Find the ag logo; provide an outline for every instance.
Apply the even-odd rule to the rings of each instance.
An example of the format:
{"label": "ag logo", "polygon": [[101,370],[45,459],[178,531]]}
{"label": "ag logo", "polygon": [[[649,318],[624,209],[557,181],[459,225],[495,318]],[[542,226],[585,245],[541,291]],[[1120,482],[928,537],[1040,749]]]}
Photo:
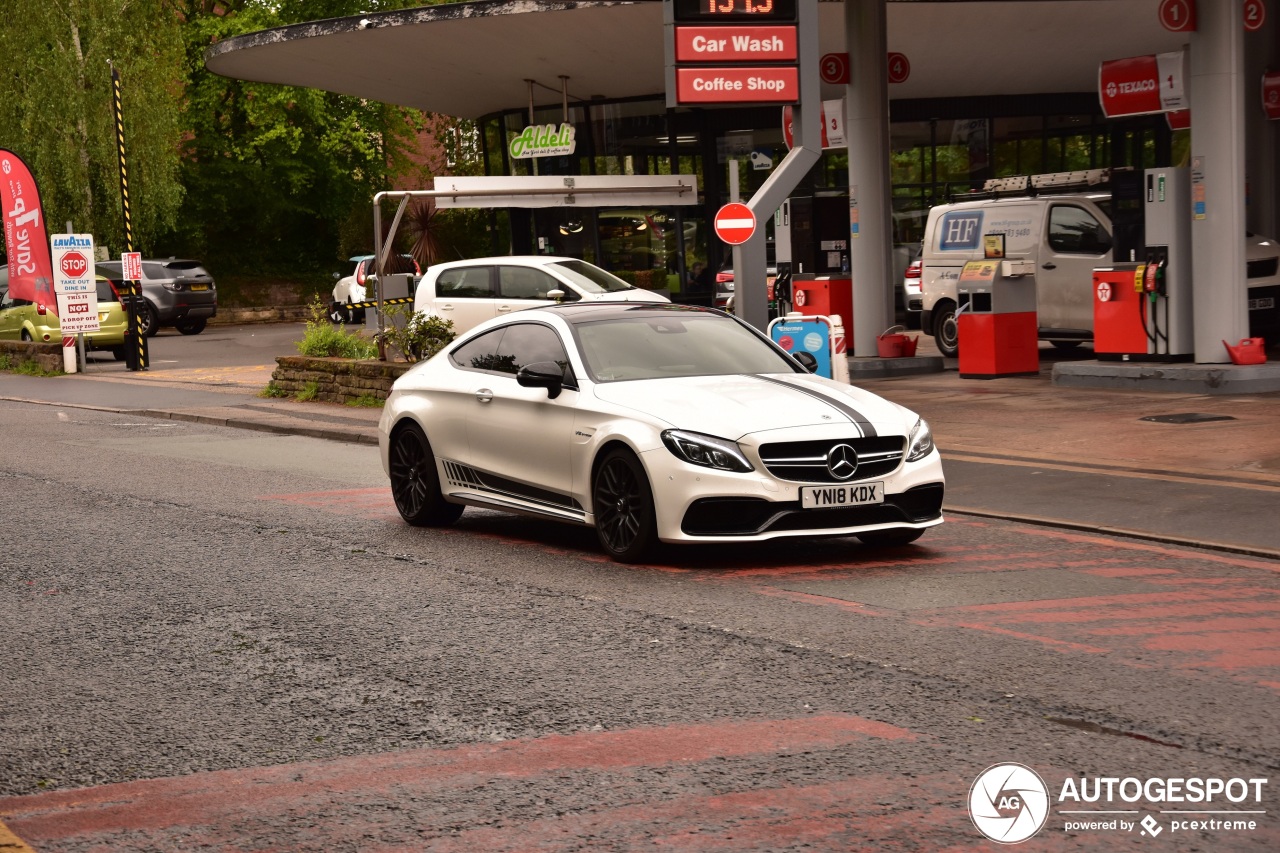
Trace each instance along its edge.
{"label": "ag logo", "polygon": [[1021,764],[1007,763],[993,765],[976,778],[970,791],[968,808],[972,820],[978,830],[989,839],[1001,843],[1010,844],[1022,842],[1034,836],[1045,824],[1049,810],[1049,795],[1045,783],[1035,771]]}

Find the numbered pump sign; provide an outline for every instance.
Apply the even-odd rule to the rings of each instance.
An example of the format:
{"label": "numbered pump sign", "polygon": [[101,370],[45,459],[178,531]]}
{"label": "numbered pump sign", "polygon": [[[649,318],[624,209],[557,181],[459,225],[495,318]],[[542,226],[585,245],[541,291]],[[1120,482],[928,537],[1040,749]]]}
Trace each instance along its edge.
{"label": "numbered pump sign", "polygon": [[94,267],[94,248],[92,234],[55,234],[50,237],[55,292],[57,297],[59,320],[63,336],[87,332],[95,332],[100,330]]}

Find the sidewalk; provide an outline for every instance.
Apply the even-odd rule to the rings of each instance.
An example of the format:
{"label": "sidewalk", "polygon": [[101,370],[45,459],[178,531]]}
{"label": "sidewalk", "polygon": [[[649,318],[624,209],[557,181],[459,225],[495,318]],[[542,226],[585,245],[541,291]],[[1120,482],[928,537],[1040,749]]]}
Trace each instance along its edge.
{"label": "sidewalk", "polygon": [[[1055,387],[1048,381],[1054,363],[1064,356],[1046,349],[1038,377],[979,380],[959,380],[953,360],[943,373],[858,380],[860,385],[921,413],[930,423],[943,457],[948,483],[946,510],[953,512],[1124,534],[1149,539],[1280,558],[1280,393],[1245,395],[1203,395]],[[375,445],[381,410],[257,397],[270,376],[270,366],[212,370],[170,370],[136,374],[92,374],[53,380],[6,376],[2,398],[88,407],[175,420]],[[920,354],[936,355],[931,338],[920,336]],[[137,406],[121,407],[121,383]]]}

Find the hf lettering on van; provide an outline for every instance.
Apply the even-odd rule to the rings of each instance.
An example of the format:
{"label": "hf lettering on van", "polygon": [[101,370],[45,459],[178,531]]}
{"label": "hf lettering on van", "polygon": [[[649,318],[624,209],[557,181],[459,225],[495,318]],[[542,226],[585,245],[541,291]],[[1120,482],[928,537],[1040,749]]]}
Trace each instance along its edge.
{"label": "hf lettering on van", "polygon": [[977,248],[982,232],[983,213],[979,211],[965,211],[945,214],[941,226],[941,237],[939,245],[940,250],[972,250]]}

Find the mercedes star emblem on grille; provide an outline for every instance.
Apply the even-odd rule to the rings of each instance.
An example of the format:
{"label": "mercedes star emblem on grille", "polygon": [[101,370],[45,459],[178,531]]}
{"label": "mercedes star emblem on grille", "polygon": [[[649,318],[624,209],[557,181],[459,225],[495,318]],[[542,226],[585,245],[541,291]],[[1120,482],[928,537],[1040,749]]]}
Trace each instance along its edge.
{"label": "mercedes star emblem on grille", "polygon": [[851,446],[843,443],[834,446],[829,450],[826,456],[827,469],[833,478],[837,480],[847,480],[853,477],[857,470],[859,464],[857,451]]}

